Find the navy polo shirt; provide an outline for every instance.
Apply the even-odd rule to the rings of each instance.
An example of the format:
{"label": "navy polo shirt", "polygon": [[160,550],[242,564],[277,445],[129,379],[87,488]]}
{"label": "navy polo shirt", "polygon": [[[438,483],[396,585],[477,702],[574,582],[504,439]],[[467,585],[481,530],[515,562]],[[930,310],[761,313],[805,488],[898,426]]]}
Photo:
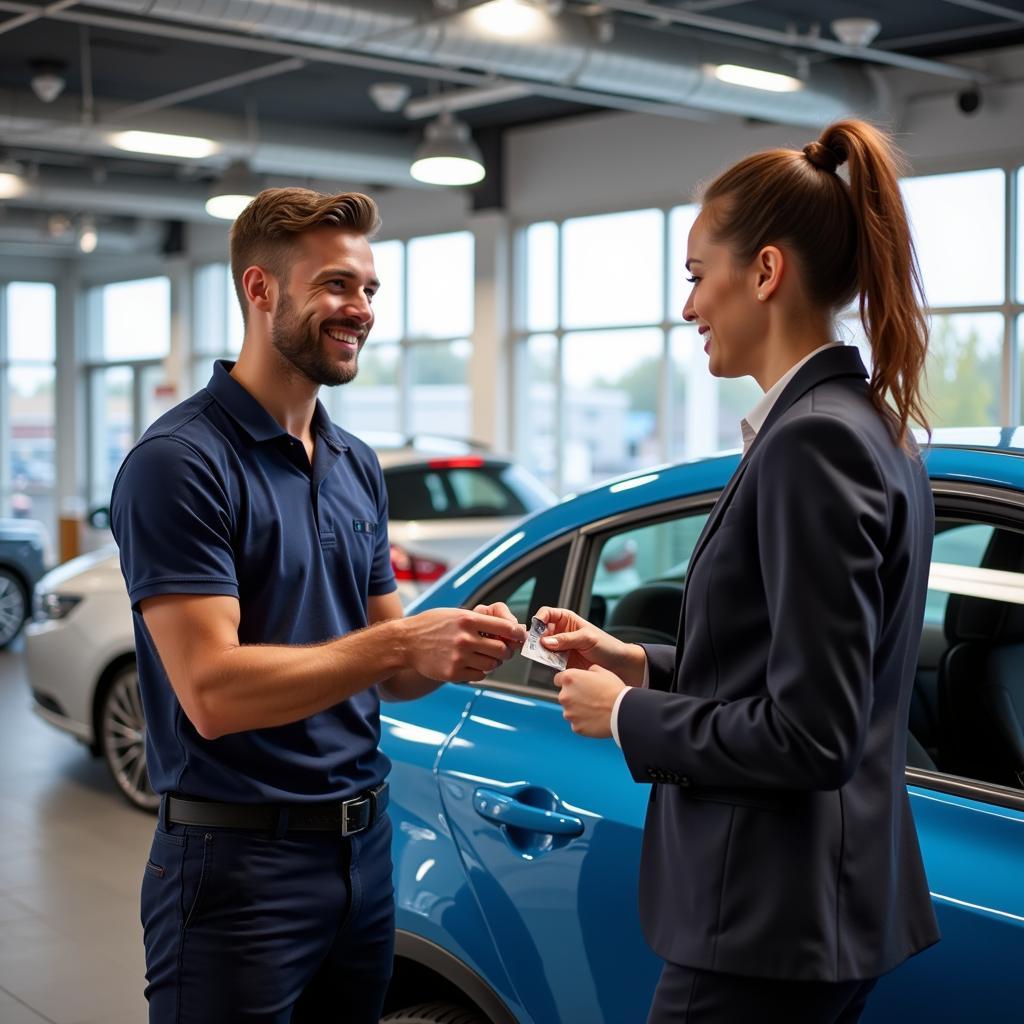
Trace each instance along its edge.
{"label": "navy polo shirt", "polygon": [[367,625],[367,598],[395,590],[387,533],[387,496],[377,456],[366,444],[334,425],[318,401],[313,421],[314,459],[311,467],[303,444],[291,435],[230,375],[231,363],[218,362],[208,386],[158,419],[128,455],[114,482],[110,516],[132,605],[141,691],[147,725],[147,765],[155,790],[208,799],[239,802],[308,801],[344,798],[381,782],[391,765],[379,749],[379,700],[373,688],[300,722],[204,740],[186,717],[172,689],[140,611],[139,601],[160,594],[210,594],[238,597],[240,607],[239,640],[244,644],[317,644]]}

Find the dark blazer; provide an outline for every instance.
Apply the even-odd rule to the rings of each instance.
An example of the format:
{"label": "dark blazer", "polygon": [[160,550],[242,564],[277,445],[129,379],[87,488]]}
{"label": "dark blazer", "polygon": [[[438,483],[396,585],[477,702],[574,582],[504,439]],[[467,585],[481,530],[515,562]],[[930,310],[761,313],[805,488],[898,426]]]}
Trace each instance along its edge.
{"label": "dark blazer", "polygon": [[627,693],[620,706],[617,730],[633,778],[655,783],[648,808],[640,882],[640,912],[647,939],[661,958],[681,965],[757,977],[838,981],[875,978],[939,939],[904,781],[908,711],[920,638],[934,525],[932,496],[920,457],[902,451],[869,399],[865,369],[856,348],[839,346],[816,354],[788,383],[713,511],[690,560],[677,648],[649,645],[650,688]]}

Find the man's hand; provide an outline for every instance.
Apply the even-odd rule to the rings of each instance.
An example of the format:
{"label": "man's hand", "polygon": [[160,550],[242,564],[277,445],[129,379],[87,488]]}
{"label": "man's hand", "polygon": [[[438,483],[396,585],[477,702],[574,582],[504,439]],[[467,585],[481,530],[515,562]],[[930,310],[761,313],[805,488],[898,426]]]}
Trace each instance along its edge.
{"label": "man's hand", "polygon": [[548,624],[547,634],[541,637],[540,642],[545,648],[568,656],[567,668],[586,670],[596,665],[613,672],[630,685],[642,685],[647,654],[637,645],[624,643],[590,623],[571,610],[561,608],[541,607],[535,616]]}
{"label": "man's hand", "polygon": [[438,609],[424,612],[403,620],[407,665],[424,677],[438,681],[478,682],[508,659],[525,640],[526,630],[503,604],[488,606],[492,612],[470,611],[463,609]]}
{"label": "man's hand", "polygon": [[618,696],[627,686],[622,680],[612,673],[597,665],[591,665],[589,669],[568,669],[555,675],[554,682],[559,689],[558,700],[563,709],[563,717],[569,721],[574,733],[593,738],[606,738],[611,736],[611,715]]}
{"label": "man's hand", "polygon": [[[473,611],[478,614],[493,616],[504,619],[510,623],[520,625],[518,621],[504,602],[497,602],[489,605],[480,604],[474,607]],[[505,640],[506,652],[503,661],[507,661],[522,648],[526,635],[527,628],[522,626],[523,631],[521,638],[511,641]]]}

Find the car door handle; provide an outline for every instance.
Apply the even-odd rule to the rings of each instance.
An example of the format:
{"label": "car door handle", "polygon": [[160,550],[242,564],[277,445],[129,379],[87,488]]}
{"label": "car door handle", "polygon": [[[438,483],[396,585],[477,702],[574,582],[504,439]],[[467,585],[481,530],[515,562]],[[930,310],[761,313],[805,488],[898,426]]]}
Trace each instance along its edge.
{"label": "car door handle", "polygon": [[585,828],[581,819],[563,813],[529,805],[506,794],[480,787],[474,794],[474,808],[483,817],[499,824],[545,834],[569,837],[581,836]]}

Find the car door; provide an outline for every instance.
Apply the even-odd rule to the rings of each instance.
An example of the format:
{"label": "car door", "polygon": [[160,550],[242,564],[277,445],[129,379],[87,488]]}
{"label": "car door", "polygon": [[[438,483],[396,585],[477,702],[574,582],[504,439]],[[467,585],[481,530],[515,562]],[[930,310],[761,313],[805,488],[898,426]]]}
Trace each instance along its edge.
{"label": "car door", "polygon": [[[634,783],[615,742],[577,738],[563,718],[551,683],[554,672],[517,656],[479,693],[458,733],[439,759],[439,781],[445,812],[468,877],[510,979],[533,1024],[622,1024],[644,1016],[661,966],[643,941],[636,908],[641,833],[650,787]],[[505,600],[523,622],[542,604],[566,603],[627,639],[673,642],[678,621],[685,567],[707,514],[706,504],[652,510],[579,535],[567,575],[563,571],[568,550],[559,545],[494,583],[478,600]]]}
{"label": "car door", "polygon": [[1001,670],[1020,680],[1018,694],[1024,691],[1024,519],[1006,506],[1007,495],[970,494],[971,488],[958,483],[955,493],[939,484],[936,489],[937,528],[919,674],[911,730],[921,752],[907,772],[910,797],[929,884],[942,935],[941,941],[882,979],[864,1014],[865,1023],[915,1019],[939,1022],[983,1021],[989,1024],[1021,1020],[1017,978],[1024,956],[1024,780],[1018,777],[1006,752],[1004,710],[989,698]]}

